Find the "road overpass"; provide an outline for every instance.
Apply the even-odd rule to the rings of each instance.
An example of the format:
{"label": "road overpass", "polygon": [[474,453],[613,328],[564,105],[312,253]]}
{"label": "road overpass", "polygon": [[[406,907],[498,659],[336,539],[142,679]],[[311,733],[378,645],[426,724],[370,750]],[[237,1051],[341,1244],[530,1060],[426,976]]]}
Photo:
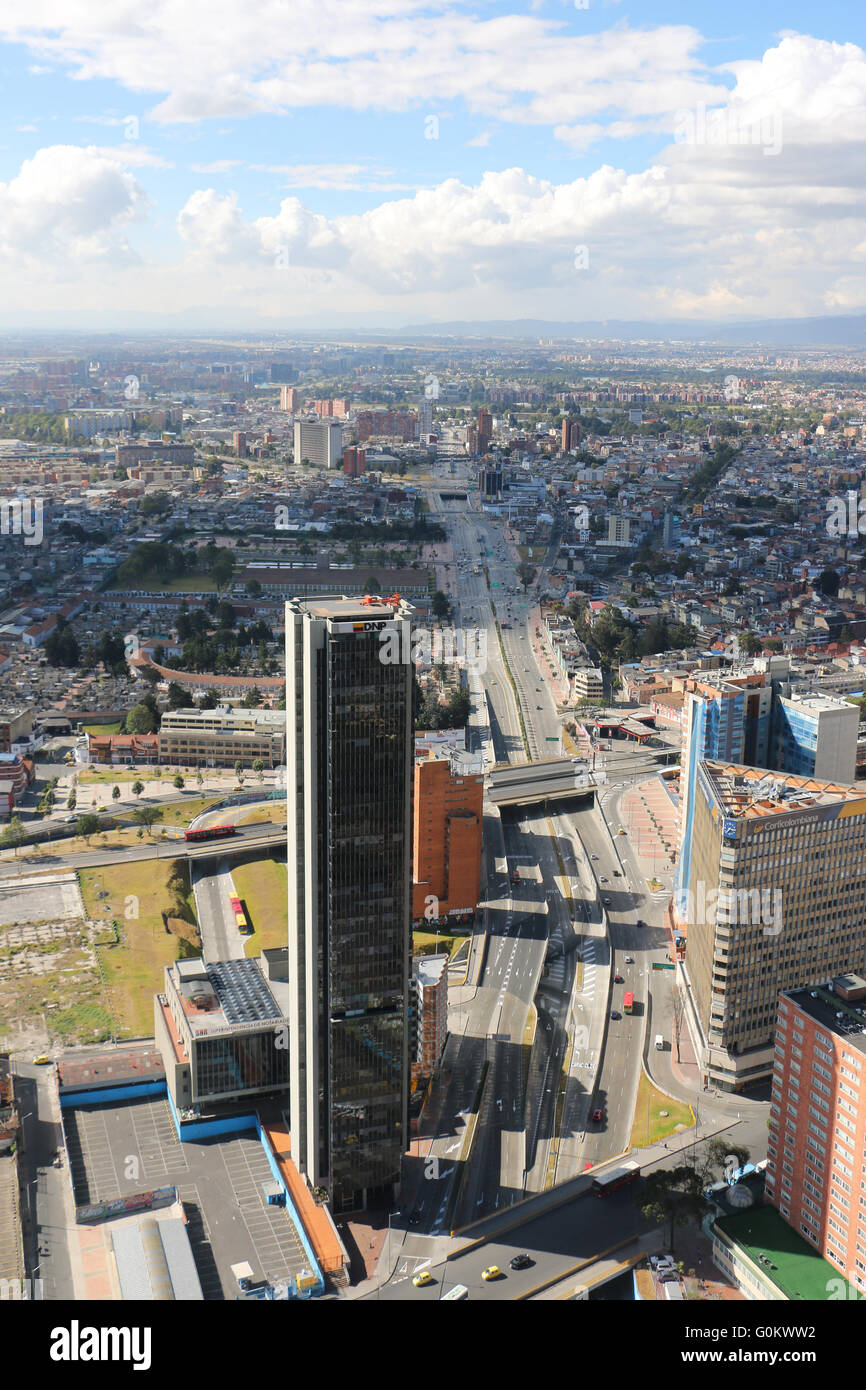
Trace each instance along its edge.
{"label": "road overpass", "polygon": [[566,757],[521,764],[512,764],[495,767],[490,773],[487,794],[488,801],[499,807],[529,805],[583,795],[591,797],[595,791],[595,779],[585,771],[585,765],[579,760]]}

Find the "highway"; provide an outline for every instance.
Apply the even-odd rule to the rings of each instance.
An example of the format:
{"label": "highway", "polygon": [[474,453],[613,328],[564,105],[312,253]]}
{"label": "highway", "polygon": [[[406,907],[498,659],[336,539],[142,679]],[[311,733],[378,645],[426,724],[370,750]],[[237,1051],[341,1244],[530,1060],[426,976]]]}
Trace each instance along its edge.
{"label": "highway", "polygon": [[[135,845],[96,849],[64,854],[60,850],[61,842],[54,842],[57,848],[30,858],[23,849],[16,855],[12,850],[0,853],[0,877],[45,871],[83,868],[162,858],[186,858],[192,861],[210,860],[226,851],[222,842],[187,843],[181,833],[149,842],[145,839]],[[231,842],[233,853],[276,846],[285,846],[285,825],[260,823],[239,826]],[[248,811],[250,806],[242,806],[241,811]],[[222,820],[227,819],[227,813],[223,813]]]}
{"label": "highway", "polygon": [[[486,950],[477,986],[457,993],[450,1021],[451,1036],[425,1112],[430,1162],[410,1169],[400,1221],[436,1236],[498,1210],[579,1170],[586,1162],[584,1144],[616,1153],[617,1131],[587,1134],[597,1069],[605,1045],[611,964],[592,861],[582,850],[573,819],[550,804],[497,812],[488,804],[484,830],[489,870],[485,904]],[[433,489],[430,509],[447,527],[455,557],[447,587],[459,626],[481,628],[487,635],[488,666],[473,687],[472,737],[489,765],[543,760],[559,753],[561,723],[548,683],[539,671],[526,623],[531,598],[515,592],[517,555],[494,522],[462,501],[443,501]],[[624,1091],[634,1094],[640,1057],[636,1048],[624,1061]],[[605,870],[613,871],[612,851],[597,828]],[[496,877],[493,866],[506,857],[509,877]],[[521,874],[517,887],[509,879],[516,866]],[[628,1105],[620,1127],[631,1125]]]}

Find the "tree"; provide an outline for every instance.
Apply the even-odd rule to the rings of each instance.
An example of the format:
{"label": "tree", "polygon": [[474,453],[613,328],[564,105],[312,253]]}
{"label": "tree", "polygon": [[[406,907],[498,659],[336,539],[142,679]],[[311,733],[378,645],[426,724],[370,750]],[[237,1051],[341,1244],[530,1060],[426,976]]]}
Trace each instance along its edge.
{"label": "tree", "polygon": [[445,620],[450,616],[451,610],[451,605],[446,594],[440,590],[436,590],[433,596],[432,603],[432,610],[434,617],[441,620]]}
{"label": "tree", "polygon": [[261,595],[262,589],[261,583],[258,580],[254,579],[247,583],[246,587],[246,591],[249,596],[253,598],[257,598]]}
{"label": "tree", "polygon": [[127,714],[125,720],[125,732],[131,734],[144,734],[156,732],[157,721],[148,705],[142,702],[131,709]]}
{"label": "tree", "polygon": [[120,799],[121,793],[120,789],[118,785],[114,785],[112,789],[112,798],[115,802]]}
{"label": "tree", "polygon": [[181,774],[177,773],[173,779],[173,785],[177,790],[182,790],[184,786],[184,780]]}
{"label": "tree", "polygon": [[210,568],[210,573],[219,590],[226,588],[230,582],[234,573],[235,565],[234,556],[230,550],[220,549],[217,554]]}
{"label": "tree", "polygon": [[12,847],[16,853],[24,838],[24,829],[20,817],[12,816],[9,822],[0,835],[0,847],[6,848]]}
{"label": "tree", "polygon": [[704,1192],[705,1183],[700,1171],[689,1165],[681,1165],[672,1169],[656,1171],[645,1176],[641,1213],[647,1220],[661,1223],[670,1220],[670,1248],[673,1253],[675,1228],[691,1222],[698,1222],[709,1208]]}
{"label": "tree", "polygon": [[72,788],[69,793],[66,803],[67,809],[71,811],[75,809],[76,806],[77,796],[75,788]]}
{"label": "tree", "polygon": [[524,560],[517,566],[516,573],[519,580],[525,592],[527,588],[535,579],[537,572],[536,568]]}
{"label": "tree", "polygon": [[366,582],[364,591],[368,594],[381,594],[381,585],[378,579],[374,576],[370,576]]}
{"label": "tree", "polygon": [[748,656],[754,655],[762,650],[763,644],[762,640],[749,631],[741,633],[738,637],[738,645],[741,652]]}
{"label": "tree", "polygon": [[131,789],[133,796],[139,797],[143,791],[144,787],[141,781],[137,780],[132,783]]}
{"label": "tree", "polygon": [[168,687],[167,698],[167,709],[173,710],[189,707],[190,701],[187,694],[177,682],[170,682]]}
{"label": "tree", "polygon": [[259,783],[263,782],[263,777],[264,765],[262,760],[257,758],[252,763],[252,769],[254,773],[256,773]]}
{"label": "tree", "polygon": [[99,816],[90,812],[79,817],[76,823],[76,834],[85,838],[88,845],[91,837],[99,831],[100,827]]}
{"label": "tree", "polygon": [[153,806],[144,806],[136,809],[133,813],[133,818],[138,825],[147,830],[149,835],[154,824],[161,819],[163,813],[162,808]]}
{"label": "tree", "polygon": [[816,583],[816,587],[823,596],[834,598],[838,596],[840,582],[840,578],[838,574],[835,570],[828,568],[821,572]]}

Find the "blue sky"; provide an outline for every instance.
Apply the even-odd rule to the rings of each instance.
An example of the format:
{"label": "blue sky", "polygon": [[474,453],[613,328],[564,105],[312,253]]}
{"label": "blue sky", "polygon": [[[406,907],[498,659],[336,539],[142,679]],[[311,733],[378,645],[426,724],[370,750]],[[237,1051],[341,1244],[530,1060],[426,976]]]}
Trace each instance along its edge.
{"label": "blue sky", "polygon": [[866,212],[861,153],[866,132],[866,19],[847,3],[650,4],[633,8],[623,3],[419,4],[412,0],[266,0],[255,8],[232,0],[150,0],[150,4],[33,0],[25,18],[0,18],[0,72],[5,110],[0,155],[0,274],[5,322],[123,323],[125,316],[213,314],[273,325],[360,312],[374,323],[474,317],[660,317],[721,318],[855,312],[866,306]]}

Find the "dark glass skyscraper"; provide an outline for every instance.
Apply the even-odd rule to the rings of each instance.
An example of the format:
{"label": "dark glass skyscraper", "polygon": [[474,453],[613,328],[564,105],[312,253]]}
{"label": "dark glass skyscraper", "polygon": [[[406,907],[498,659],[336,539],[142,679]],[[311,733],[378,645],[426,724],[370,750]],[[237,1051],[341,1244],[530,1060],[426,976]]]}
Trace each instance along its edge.
{"label": "dark glass skyscraper", "polygon": [[324,598],[292,601],[286,605],[286,641],[291,1121],[293,1157],[312,1183],[329,1191],[334,1211],[344,1211],[390,1195],[399,1181],[401,1156],[408,1143],[408,1008],[411,914],[411,816],[413,737],[409,607],[406,603]]}

